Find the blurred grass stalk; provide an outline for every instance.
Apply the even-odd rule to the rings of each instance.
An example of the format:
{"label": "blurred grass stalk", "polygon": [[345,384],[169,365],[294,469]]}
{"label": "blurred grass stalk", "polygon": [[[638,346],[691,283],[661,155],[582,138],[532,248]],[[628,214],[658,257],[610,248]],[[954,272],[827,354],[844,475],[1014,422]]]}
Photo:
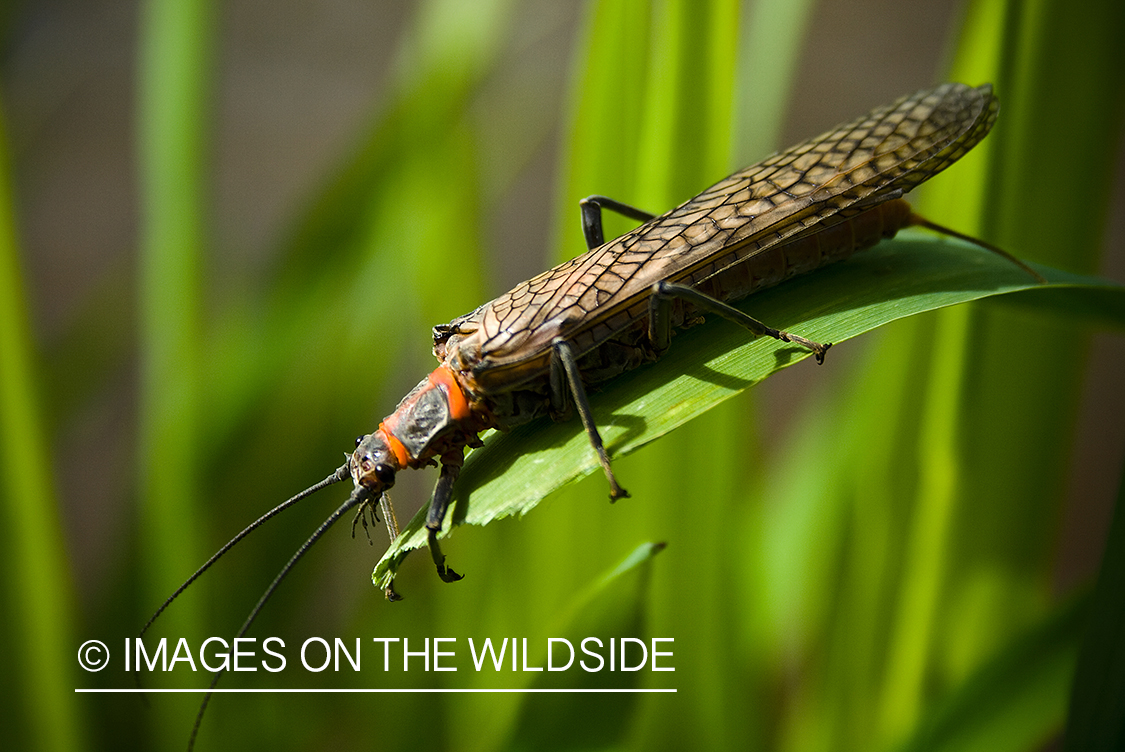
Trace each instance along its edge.
{"label": "blurred grass stalk", "polygon": [[66,751],[81,749],[84,735],[74,686],[77,680],[73,659],[76,648],[74,591],[60,523],[58,502],[52,481],[52,462],[39,389],[39,356],[33,341],[27,295],[24,286],[10,184],[8,145],[4,116],[0,111],[0,489],[5,540],[4,625],[0,632],[7,647],[3,661],[8,692],[3,711],[5,744],[31,749]]}
{"label": "blurred grass stalk", "polygon": [[[214,9],[210,0],[149,0],[141,5],[138,48],[137,136],[140,213],[137,288],[139,395],[136,492],[142,604],[159,604],[205,556],[199,537],[204,526],[200,458],[205,439],[198,430],[206,404],[199,389],[203,371],[204,261],[208,240],[207,185],[213,75]],[[197,597],[180,603],[165,616],[164,628],[195,643],[205,637],[202,608],[207,599]],[[157,738],[172,739],[184,723],[165,703],[157,703],[155,717]],[[168,680],[157,673],[150,681]]]}

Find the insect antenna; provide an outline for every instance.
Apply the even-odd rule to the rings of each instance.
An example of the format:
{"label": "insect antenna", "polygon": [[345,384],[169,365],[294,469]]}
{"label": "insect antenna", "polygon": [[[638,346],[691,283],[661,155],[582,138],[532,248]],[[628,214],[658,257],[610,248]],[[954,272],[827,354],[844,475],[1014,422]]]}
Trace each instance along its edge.
{"label": "insect antenna", "polygon": [[219,559],[239,542],[253,531],[277,514],[325,487],[341,481],[349,476],[348,465],[344,464],[325,479],[297,494],[269,511],[246,527],[215,553],[163,602],[140,631],[139,637],[143,637],[146,631],[170,604]]}
{"label": "insect antenna", "polygon": [[[292,556],[265,591],[249,614],[234,638],[235,642],[244,636],[261,610],[280,584],[309,549],[342,517],[357,505],[368,503],[371,498],[371,491],[363,486],[357,486],[347,500],[323,522]],[[188,752],[192,750],[206,708],[221,677],[224,672],[220,670],[215,673],[207,692],[202,701],[194,723],[188,745]],[[331,480],[345,470],[346,466],[313,488],[321,487],[337,481]]]}

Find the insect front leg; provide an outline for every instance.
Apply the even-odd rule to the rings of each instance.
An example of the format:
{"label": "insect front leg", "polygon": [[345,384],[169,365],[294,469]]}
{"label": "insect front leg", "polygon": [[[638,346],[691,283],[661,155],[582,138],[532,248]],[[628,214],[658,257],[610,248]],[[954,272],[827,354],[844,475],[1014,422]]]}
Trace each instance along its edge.
{"label": "insect front leg", "polygon": [[445,565],[445,557],[442,553],[437,536],[440,531],[451,500],[453,486],[458,476],[464,461],[463,449],[442,454],[440,473],[429,508],[425,526],[428,536],[428,545],[439,576],[444,582],[456,582],[464,577]]}
{"label": "insect front leg", "polygon": [[629,497],[629,493],[618,484],[611,467],[609,458],[593,419],[591,410],[572,347],[560,336],[552,341],[551,375],[550,379],[552,406],[561,411],[566,408],[567,394],[572,395],[590,442],[596,453],[611,488],[610,501]]}
{"label": "insect front leg", "polygon": [[818,364],[823,362],[825,354],[832,343],[818,343],[799,336],[769,327],[732,306],[692,288],[662,280],[653,285],[649,303],[649,339],[657,352],[662,352],[669,347],[671,335],[671,303],[674,298],[680,298],[701,310],[719,315],[745,328],[758,336],[769,336],[784,342],[791,342],[802,345],[813,352]]}
{"label": "insect front leg", "polygon": [[627,217],[643,222],[647,222],[653,219],[655,215],[607,197],[599,195],[591,195],[579,201],[582,218],[583,230],[588,249],[593,249],[605,243],[602,221],[602,209],[608,209]]}

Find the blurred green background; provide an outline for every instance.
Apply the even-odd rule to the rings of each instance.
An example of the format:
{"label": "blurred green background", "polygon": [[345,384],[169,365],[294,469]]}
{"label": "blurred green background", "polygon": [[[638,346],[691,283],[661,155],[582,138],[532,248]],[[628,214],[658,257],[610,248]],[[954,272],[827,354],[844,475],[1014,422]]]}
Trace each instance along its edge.
{"label": "blurred green background", "polygon": [[[420,1],[416,2],[67,2],[7,3],[0,96],[0,399],[3,506],[2,734],[9,749],[165,749],[185,746],[199,696],[74,695],[74,687],[132,687],[119,653],[163,598],[239,528],[282,499],[323,477],[432,366],[428,331],[582,248],[577,199],[597,192],[660,212],[743,164],[940,80],[994,81],[1003,104],[999,124],[982,148],[921,191],[918,203],[933,220],[988,239],[1029,260],[1125,281],[1122,138],[1125,7],[1093,1],[1078,15],[1059,2],[721,2]],[[406,601],[388,605],[369,580],[382,546],[334,529],[285,584],[250,633],[296,645],[308,637],[458,637],[525,638],[541,653],[547,637],[674,637],[674,674],[478,674],[465,659],[456,673],[382,672],[369,650],[363,671],[227,675],[227,687],[676,687],[676,695],[222,695],[210,703],[199,749],[684,749],[1040,749],[1061,746],[1077,655],[1084,639],[1067,748],[1084,750],[1125,730],[1125,621],[1116,603],[1125,579],[1125,529],[1109,527],[1125,457],[1125,342],[1055,314],[985,303],[911,319],[835,349],[822,369],[806,361],[614,466],[634,498],[609,506],[601,476],[558,492],[526,518],[458,529],[446,549],[465,581],[443,586],[423,553],[407,559],[397,584]],[[231,636],[280,565],[346,493],[336,487],[280,517],[241,546],[162,617],[152,636]],[[402,522],[427,498],[436,473],[403,476],[392,494]],[[75,666],[74,653],[85,639],[103,639],[117,655],[110,669],[89,675]],[[605,580],[639,545],[668,542],[660,555]],[[208,677],[180,669],[145,686],[204,686]]]}

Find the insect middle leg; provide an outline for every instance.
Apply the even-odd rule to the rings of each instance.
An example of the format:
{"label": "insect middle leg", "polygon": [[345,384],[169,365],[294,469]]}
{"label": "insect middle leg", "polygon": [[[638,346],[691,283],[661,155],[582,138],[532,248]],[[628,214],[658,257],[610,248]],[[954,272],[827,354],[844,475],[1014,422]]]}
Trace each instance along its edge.
{"label": "insect middle leg", "polygon": [[619,485],[612,470],[609,458],[593,418],[587,395],[580,374],[573,349],[569,343],[560,337],[552,341],[552,350],[550,383],[552,406],[559,412],[565,412],[568,406],[568,396],[572,396],[589,439],[610,485],[610,501],[629,497],[629,493]]}
{"label": "insect middle leg", "polygon": [[671,335],[671,303],[674,298],[680,298],[701,310],[719,315],[745,328],[758,336],[769,336],[784,342],[791,342],[802,345],[813,352],[818,364],[822,363],[826,352],[831,347],[831,343],[820,343],[786,332],[775,329],[749,316],[731,305],[692,288],[662,280],[653,285],[649,303],[649,339],[657,352],[663,352],[669,347]]}

